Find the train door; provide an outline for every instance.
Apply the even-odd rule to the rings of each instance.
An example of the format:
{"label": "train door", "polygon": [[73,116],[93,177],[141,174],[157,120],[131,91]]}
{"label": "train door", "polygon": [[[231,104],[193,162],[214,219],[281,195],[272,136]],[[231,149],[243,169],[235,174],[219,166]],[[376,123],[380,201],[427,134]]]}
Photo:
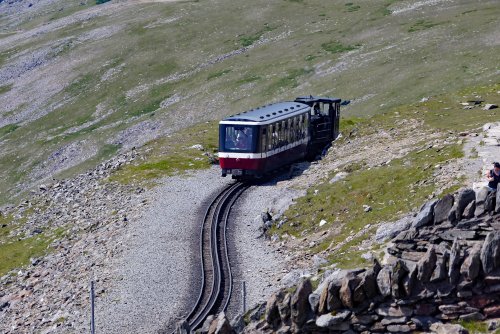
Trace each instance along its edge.
{"label": "train door", "polygon": [[335,102],[330,105],[330,108],[332,116],[332,140],[334,140],[338,137],[339,133],[340,113],[340,102]]}

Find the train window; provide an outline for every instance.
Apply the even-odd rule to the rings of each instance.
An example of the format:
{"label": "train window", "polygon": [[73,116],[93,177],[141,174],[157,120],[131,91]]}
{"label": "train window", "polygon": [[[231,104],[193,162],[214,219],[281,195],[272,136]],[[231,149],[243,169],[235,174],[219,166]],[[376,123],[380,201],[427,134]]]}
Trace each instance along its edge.
{"label": "train window", "polygon": [[277,148],[278,144],[278,131],[277,126],[278,125],[274,124],[272,126],[272,149],[273,149]]}
{"label": "train window", "polygon": [[254,135],[253,132],[253,128],[249,126],[225,125],[224,138],[223,142],[225,151],[239,151],[250,152],[254,149],[253,140]]}
{"label": "train window", "polygon": [[288,131],[287,124],[285,120],[284,120],[280,123],[282,123],[282,127],[283,131],[282,130],[281,146],[285,146],[287,143]]}
{"label": "train window", "polygon": [[273,148],[272,144],[273,136],[273,127],[271,124],[268,128],[268,151],[271,151]]}
{"label": "train window", "polygon": [[262,127],[261,133],[260,144],[260,152],[266,152],[266,148],[267,134],[267,129],[266,127]]}

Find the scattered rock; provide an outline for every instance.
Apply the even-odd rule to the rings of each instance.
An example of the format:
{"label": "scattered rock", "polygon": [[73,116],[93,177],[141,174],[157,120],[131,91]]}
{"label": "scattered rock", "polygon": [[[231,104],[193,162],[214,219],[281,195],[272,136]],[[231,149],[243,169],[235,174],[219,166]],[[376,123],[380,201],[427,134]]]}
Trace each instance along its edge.
{"label": "scattered rock", "polygon": [[439,334],[468,334],[469,332],[464,328],[460,325],[456,324],[451,324],[435,323],[430,326],[430,330],[434,333]]}
{"label": "scattered rock", "polygon": [[485,104],[483,108],[481,109],[486,110],[490,110],[498,108],[498,105],[492,104]]}

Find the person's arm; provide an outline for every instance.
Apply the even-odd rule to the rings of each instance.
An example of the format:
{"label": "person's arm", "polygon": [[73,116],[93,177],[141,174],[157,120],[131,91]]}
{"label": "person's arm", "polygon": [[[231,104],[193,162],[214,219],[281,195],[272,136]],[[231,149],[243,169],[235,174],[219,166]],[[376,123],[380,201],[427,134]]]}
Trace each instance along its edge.
{"label": "person's arm", "polygon": [[494,179],[492,175],[491,176],[491,172],[489,169],[486,174],[486,177],[488,181],[493,181]]}

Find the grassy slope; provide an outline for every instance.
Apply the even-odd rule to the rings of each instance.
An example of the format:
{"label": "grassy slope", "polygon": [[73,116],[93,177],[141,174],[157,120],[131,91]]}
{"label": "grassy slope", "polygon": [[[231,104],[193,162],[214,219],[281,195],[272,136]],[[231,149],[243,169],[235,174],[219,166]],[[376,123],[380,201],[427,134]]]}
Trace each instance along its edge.
{"label": "grassy slope", "polygon": [[[446,189],[438,189],[433,178],[434,166],[445,164],[454,159],[464,157],[461,147],[454,139],[447,144],[429,148],[429,143],[425,140],[415,147],[403,158],[394,160],[387,164],[367,169],[365,161],[359,161],[343,166],[343,170],[351,173],[343,180],[330,185],[329,181],[337,171],[333,171],[321,182],[308,190],[306,196],[298,199],[285,214],[286,223],[280,228],[275,226],[271,231],[287,239],[288,234],[298,239],[305,238],[309,240],[322,234],[321,242],[306,252],[311,254],[322,253],[331,263],[350,268],[367,264],[360,255],[367,252],[367,248],[362,246],[364,240],[372,236],[376,228],[374,224],[396,220],[403,215],[416,210],[435,190],[442,190],[442,195],[454,191],[462,185],[462,180],[457,177],[448,184]],[[390,112],[367,119],[344,120],[343,133],[349,133],[350,129],[356,128],[356,136],[370,135],[375,131],[388,131],[400,120],[413,119],[423,121],[423,128],[430,133],[441,133],[441,139],[456,138],[459,131],[469,131],[479,128],[485,123],[500,121],[499,109],[485,110],[478,108],[467,110],[457,102],[480,98],[495,104],[500,104],[500,83],[463,90],[453,94],[448,93],[433,97],[429,101],[395,107]],[[369,233],[355,237],[340,247],[334,247],[366,228],[370,223]],[[370,205],[372,212],[365,212],[362,205]],[[330,223],[321,227],[318,224],[322,219]],[[350,141],[348,137],[340,140],[336,145],[343,145],[343,141]]]}
{"label": "grassy slope", "polygon": [[[53,112],[35,121],[2,131],[2,144],[0,184],[3,201],[18,190],[15,186],[29,179],[29,170],[44,161],[49,153],[71,142],[85,140],[98,147],[98,155],[92,161],[72,170],[77,171],[107,157],[105,146],[116,133],[140,121],[151,119],[173,130],[204,120],[217,119],[224,115],[271,101],[292,98],[297,95],[311,93],[360,99],[347,110],[351,115],[367,115],[381,112],[395,105],[416,100],[421,97],[495,79],[493,75],[498,66],[498,47],[490,41],[495,32],[494,23],[500,11],[493,1],[475,2],[453,2],[447,9],[435,10],[431,7],[398,15],[389,15],[390,9],[406,3],[397,1],[359,1],[350,6],[340,1],[326,2],[317,0],[272,2],[261,0],[256,2],[220,0],[204,2],[155,3],[118,7],[109,14],[26,40],[15,47],[15,52],[32,49],[54,40],[69,38],[66,46],[58,55],[58,62],[79,59],[69,77],[56,79],[67,80],[66,90],[52,97],[52,103],[66,101]],[[69,2],[62,11],[57,10],[27,22],[17,28],[28,29],[86,8],[75,6],[76,2]],[[118,25],[122,28],[113,37],[82,43],[75,42],[78,35],[100,27],[113,27]],[[64,131],[96,119],[94,113],[98,104],[113,113],[98,122],[76,132],[63,135]],[[199,66],[244,46],[251,48],[216,64]],[[187,98],[164,109],[158,109],[162,100],[175,95]],[[100,77],[110,69],[124,63],[123,70],[105,82],[100,82]],[[184,73],[189,74],[176,81],[160,84],[157,80]],[[146,84],[144,90],[127,99],[126,92]],[[170,18],[171,22],[147,28],[149,24]],[[12,49],[0,50],[1,55],[12,53]],[[259,39],[275,39],[269,42],[259,43]]]}

